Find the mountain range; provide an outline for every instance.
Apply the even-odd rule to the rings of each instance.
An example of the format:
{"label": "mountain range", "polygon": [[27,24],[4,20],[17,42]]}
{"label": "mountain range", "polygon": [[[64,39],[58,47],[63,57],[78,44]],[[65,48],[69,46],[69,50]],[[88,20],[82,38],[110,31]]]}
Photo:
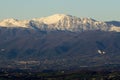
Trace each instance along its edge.
{"label": "mountain range", "polygon": [[111,31],[120,32],[120,22],[118,21],[103,22],[99,21],[89,18],[79,18],[74,16],[62,14],[57,14],[47,17],[39,18],[35,18],[31,20],[23,20],[11,19],[13,18],[9,19],[5,19],[0,21],[0,26],[3,27],[12,28],[10,27],[15,28],[13,27],[26,28],[33,29],[46,30],[50,31],[55,30],[65,30],[74,32],[78,31],[76,32],[81,32],[89,30],[94,30],[107,31]]}
{"label": "mountain range", "polygon": [[87,67],[115,65],[120,65],[120,35],[120,22],[118,21],[109,21],[103,22],[99,21],[89,18],[78,18],[74,16],[62,14],[56,14],[48,17],[38,18],[37,18],[30,20],[23,20],[9,19],[1,20],[0,23],[0,67],[15,68],[20,68],[25,69],[25,68],[45,70],[46,69],[53,69],[57,70],[62,69],[72,69],[76,68]]}

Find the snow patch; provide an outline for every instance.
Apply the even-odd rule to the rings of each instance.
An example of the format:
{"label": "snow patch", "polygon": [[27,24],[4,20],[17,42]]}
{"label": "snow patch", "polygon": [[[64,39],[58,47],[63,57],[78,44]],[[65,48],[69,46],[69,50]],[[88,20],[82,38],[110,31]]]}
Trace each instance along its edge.
{"label": "snow patch", "polygon": [[110,31],[120,32],[120,27],[112,26],[110,29]]}
{"label": "snow patch", "polygon": [[101,50],[98,50],[98,53],[102,55],[105,54],[106,54],[106,52]]}

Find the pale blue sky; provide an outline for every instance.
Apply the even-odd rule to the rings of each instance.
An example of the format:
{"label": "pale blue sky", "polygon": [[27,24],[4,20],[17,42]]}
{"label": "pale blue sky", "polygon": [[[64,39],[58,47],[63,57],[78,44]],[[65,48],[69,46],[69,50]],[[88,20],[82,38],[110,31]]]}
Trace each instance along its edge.
{"label": "pale blue sky", "polygon": [[80,17],[89,17],[94,19],[103,21],[114,20],[119,20],[120,22],[120,0],[0,0],[0,19],[10,18],[25,19],[39,18],[43,16],[47,16],[52,15],[57,13],[68,14]]}

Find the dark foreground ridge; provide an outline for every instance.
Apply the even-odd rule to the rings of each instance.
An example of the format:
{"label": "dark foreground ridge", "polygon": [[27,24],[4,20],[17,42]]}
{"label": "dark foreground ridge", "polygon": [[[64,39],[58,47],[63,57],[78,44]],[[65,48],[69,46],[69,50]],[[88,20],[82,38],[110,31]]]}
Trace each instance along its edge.
{"label": "dark foreground ridge", "polygon": [[95,70],[97,71],[93,70],[86,70],[82,69],[84,70],[66,71],[49,71],[45,70],[47,71],[37,72],[27,70],[23,70],[15,69],[16,70],[12,69],[14,70],[10,69],[1,69],[0,72],[0,80],[119,80],[120,78],[120,71],[114,70],[108,70],[110,71],[106,70]]}

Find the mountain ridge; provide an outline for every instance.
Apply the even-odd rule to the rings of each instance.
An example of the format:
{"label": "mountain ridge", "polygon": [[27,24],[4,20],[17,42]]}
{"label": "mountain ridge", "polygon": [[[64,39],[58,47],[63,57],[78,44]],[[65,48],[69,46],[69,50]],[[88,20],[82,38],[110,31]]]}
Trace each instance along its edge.
{"label": "mountain ridge", "polygon": [[11,18],[12,19],[5,19],[0,21],[0,26],[2,27],[6,27],[11,28],[18,27],[25,28],[36,29],[36,28],[40,30],[64,30],[76,32],[75,31],[81,32],[91,30],[96,30],[107,31],[111,31],[120,32],[120,27],[113,24],[114,23],[107,22],[103,22],[95,20],[91,18],[80,18],[75,16],[63,14],[56,14],[46,17],[40,18],[36,18],[29,20],[19,20]]}

